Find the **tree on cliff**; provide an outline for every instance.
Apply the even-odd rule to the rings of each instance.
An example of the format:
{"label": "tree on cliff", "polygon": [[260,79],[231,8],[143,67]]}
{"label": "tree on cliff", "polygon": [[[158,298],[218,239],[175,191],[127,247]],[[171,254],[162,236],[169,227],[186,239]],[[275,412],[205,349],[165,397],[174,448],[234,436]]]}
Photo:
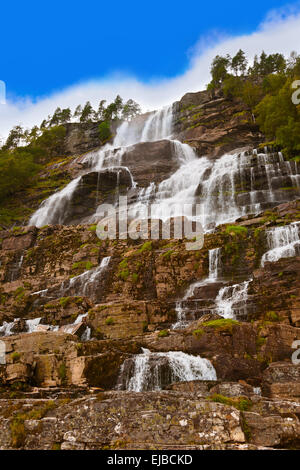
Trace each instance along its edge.
{"label": "tree on cliff", "polygon": [[231,63],[231,68],[234,72],[236,76],[240,73],[242,75],[244,75],[247,69],[248,62],[246,56],[244,52],[240,49],[236,55],[232,58]]}

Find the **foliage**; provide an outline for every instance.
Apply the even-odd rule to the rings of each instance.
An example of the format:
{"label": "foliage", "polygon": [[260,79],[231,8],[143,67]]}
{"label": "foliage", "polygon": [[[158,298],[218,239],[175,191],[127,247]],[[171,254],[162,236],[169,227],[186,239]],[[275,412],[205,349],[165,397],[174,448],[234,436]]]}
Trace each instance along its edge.
{"label": "foliage", "polygon": [[263,51],[259,57],[255,56],[253,63],[247,70],[248,63],[244,52],[240,50],[232,59],[228,54],[226,57],[216,56],[212,63],[211,70],[212,80],[208,87],[209,91],[221,87],[226,98],[234,100],[240,100],[252,114],[252,119],[257,122],[261,130],[269,140],[282,149],[286,156],[293,159],[299,157],[300,147],[300,106],[292,103],[292,95],[294,91],[292,83],[300,77],[300,57],[293,51],[288,59],[278,53],[268,55]]}
{"label": "foliage", "polygon": [[111,138],[111,132],[110,125],[109,121],[103,121],[103,122],[99,124],[99,137],[102,143],[103,143]]}

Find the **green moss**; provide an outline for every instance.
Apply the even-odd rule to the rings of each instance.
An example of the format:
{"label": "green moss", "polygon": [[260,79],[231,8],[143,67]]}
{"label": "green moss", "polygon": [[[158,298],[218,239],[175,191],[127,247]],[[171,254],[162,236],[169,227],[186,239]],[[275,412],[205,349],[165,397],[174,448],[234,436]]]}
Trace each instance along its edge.
{"label": "green moss", "polygon": [[279,320],[279,316],[276,312],[272,311],[268,311],[265,315],[265,317],[264,317],[266,321],[273,322],[278,322]]}
{"label": "green moss", "polygon": [[198,329],[193,331],[193,336],[194,336],[198,339],[200,339],[201,336],[205,334],[203,333],[205,333],[203,329]]}
{"label": "green moss", "polygon": [[168,251],[162,254],[162,256],[165,260],[169,261],[171,257],[174,252],[174,250],[168,250]]}
{"label": "green moss", "polygon": [[60,298],[59,302],[62,307],[65,308],[71,303],[72,298],[70,297],[64,297]]}
{"label": "green moss", "polygon": [[259,336],[258,336],[256,340],[256,345],[257,349],[260,349],[266,342],[266,338]]}
{"label": "green moss", "polygon": [[227,331],[232,333],[232,329],[234,325],[238,325],[239,323],[238,321],[230,319],[217,319],[219,320],[214,320],[205,322],[201,325],[204,327],[208,327],[213,328],[219,330]]}
{"label": "green moss", "polygon": [[224,396],[220,394],[213,394],[212,396],[207,399],[209,400],[218,403],[220,403],[228,406],[232,406],[239,410],[240,411],[248,411],[252,408],[253,404],[251,400],[250,400],[245,397],[241,397],[231,398]]}
{"label": "green moss", "polygon": [[248,230],[247,228],[243,226],[233,225],[228,225],[225,230],[226,234],[228,234],[232,236],[246,236],[248,232]]}
{"label": "green moss", "polygon": [[114,325],[114,323],[115,323],[113,318],[112,317],[108,317],[107,319],[106,317],[105,324],[106,325]]}
{"label": "green moss", "polygon": [[126,281],[128,278],[130,274],[129,269],[126,269],[122,270],[121,273],[120,271],[118,275],[122,280]]}
{"label": "green moss", "polygon": [[128,264],[128,260],[126,259],[122,260],[119,264],[119,268],[122,269],[127,268]]}
{"label": "green moss", "polygon": [[58,375],[61,380],[61,381],[63,385],[66,381],[67,375],[67,369],[65,363],[61,363],[58,369]]}
{"label": "green moss", "polygon": [[169,331],[167,330],[162,330],[158,333],[158,337],[161,338],[169,336]]}
{"label": "green moss", "polygon": [[152,251],[153,248],[152,241],[148,241],[146,242],[145,242],[139,250],[139,253],[143,253],[148,251]]}
{"label": "green moss", "polygon": [[137,273],[133,273],[132,276],[132,281],[133,283],[137,283],[139,278],[139,275]]}
{"label": "green moss", "polygon": [[94,266],[92,262],[90,261],[79,261],[81,262],[77,262],[72,265],[72,269],[73,271],[77,271],[78,274],[80,274],[85,271],[87,271],[93,268]]}
{"label": "green moss", "polygon": [[51,400],[44,405],[44,406],[36,408],[27,412],[21,412],[16,415],[12,420],[10,424],[11,436],[11,446],[14,448],[19,448],[24,446],[26,440],[26,436],[25,421],[28,420],[39,420],[43,418],[48,412],[56,407],[55,402]]}
{"label": "green moss", "polygon": [[18,352],[14,352],[11,354],[11,358],[13,362],[14,363],[15,363],[19,361],[21,357],[21,354]]}

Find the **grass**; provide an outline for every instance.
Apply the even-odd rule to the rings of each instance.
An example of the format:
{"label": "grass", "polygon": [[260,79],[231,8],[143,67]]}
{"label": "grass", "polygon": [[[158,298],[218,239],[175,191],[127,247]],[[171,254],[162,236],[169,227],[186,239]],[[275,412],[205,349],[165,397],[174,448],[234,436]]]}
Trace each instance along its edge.
{"label": "grass", "polygon": [[219,330],[228,331],[232,332],[232,327],[239,324],[239,322],[235,320],[230,319],[226,319],[222,318],[223,319],[214,320],[205,322],[201,325],[204,327],[208,327],[213,328]]}
{"label": "grass", "polygon": [[14,448],[18,448],[23,447],[25,443],[26,437],[25,420],[39,420],[43,418],[48,412],[56,407],[55,402],[51,400],[43,406],[32,410],[28,412],[21,412],[14,416],[10,424],[11,436],[11,446]]}
{"label": "grass", "polygon": [[232,236],[238,236],[243,237],[247,235],[248,234],[248,230],[247,228],[243,226],[233,225],[228,225],[226,228],[225,233]]}
{"label": "grass", "polygon": [[212,396],[207,399],[209,400],[218,403],[220,403],[228,406],[232,406],[239,410],[240,411],[249,411],[252,407],[253,406],[252,401],[244,397],[229,398],[220,394],[213,394]]}

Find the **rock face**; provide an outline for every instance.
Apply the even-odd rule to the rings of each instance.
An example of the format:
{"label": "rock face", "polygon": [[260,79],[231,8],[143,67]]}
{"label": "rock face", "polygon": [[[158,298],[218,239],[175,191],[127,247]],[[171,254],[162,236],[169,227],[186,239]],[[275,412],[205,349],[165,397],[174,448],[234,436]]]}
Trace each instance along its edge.
{"label": "rock face", "polygon": [[237,149],[247,147],[257,147],[263,138],[259,131],[258,127],[253,122],[251,114],[240,103],[236,103],[223,97],[221,91],[216,91],[213,97],[211,92],[206,91],[195,93],[187,93],[176,105],[176,119],[174,128],[179,138],[188,143],[196,149],[199,155],[207,155],[214,158]]}
{"label": "rock face", "polygon": [[[53,223],[37,223],[37,227],[16,227],[0,231],[0,449],[225,449],[300,448],[300,367],[298,361],[300,338],[300,236],[299,163],[286,161],[281,154],[272,150],[253,152],[262,138],[247,111],[216,93],[189,93],[171,108],[138,117],[135,123],[123,123],[122,129],[131,129],[130,139],[124,142],[123,130],[118,136],[119,146],[99,147],[97,124],[68,124],[64,162],[56,161],[42,172],[41,188],[49,184],[40,197],[28,189],[28,199],[35,210],[39,197],[47,198],[57,188],[52,204],[44,203]],[[201,203],[206,222],[203,248],[190,251],[185,239],[149,240],[147,226],[139,239],[100,240],[97,236],[95,211],[101,202],[116,205],[119,195],[128,195],[130,204],[138,211],[139,203],[157,201],[160,205],[191,201]],[[163,210],[154,218],[162,225]],[[91,149],[96,150],[86,155],[77,155]],[[75,177],[76,185],[66,186]],[[219,158],[225,152],[233,153]]]}

